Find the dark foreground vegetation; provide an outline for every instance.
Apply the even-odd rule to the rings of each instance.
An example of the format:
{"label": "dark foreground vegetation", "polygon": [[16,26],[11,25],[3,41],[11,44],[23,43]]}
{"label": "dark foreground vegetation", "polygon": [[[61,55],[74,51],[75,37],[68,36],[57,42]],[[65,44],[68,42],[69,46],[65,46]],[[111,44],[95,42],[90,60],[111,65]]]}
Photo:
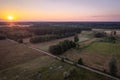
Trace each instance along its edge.
{"label": "dark foreground vegetation", "polygon": [[0,40],[3,40],[7,38],[3,35],[0,35]]}

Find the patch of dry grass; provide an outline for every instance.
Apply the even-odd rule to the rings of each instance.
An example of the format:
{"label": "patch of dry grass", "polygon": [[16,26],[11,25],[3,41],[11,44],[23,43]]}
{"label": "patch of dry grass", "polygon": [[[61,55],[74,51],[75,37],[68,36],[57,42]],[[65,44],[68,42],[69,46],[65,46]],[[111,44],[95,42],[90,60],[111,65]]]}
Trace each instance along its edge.
{"label": "patch of dry grass", "polygon": [[22,63],[23,63],[36,58],[37,57],[42,56],[40,55],[45,55],[34,50],[28,48],[22,44],[17,43],[13,43],[8,40],[0,40],[0,69],[2,69],[12,66]]}

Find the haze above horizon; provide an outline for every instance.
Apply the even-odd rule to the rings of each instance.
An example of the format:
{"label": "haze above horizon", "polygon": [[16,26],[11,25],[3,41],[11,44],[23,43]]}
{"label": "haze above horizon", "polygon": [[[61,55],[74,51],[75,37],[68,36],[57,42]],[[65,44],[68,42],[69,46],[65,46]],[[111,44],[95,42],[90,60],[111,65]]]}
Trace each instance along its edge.
{"label": "haze above horizon", "polygon": [[13,16],[15,20],[13,21],[120,21],[120,0],[0,0],[0,21],[6,21],[8,16]]}

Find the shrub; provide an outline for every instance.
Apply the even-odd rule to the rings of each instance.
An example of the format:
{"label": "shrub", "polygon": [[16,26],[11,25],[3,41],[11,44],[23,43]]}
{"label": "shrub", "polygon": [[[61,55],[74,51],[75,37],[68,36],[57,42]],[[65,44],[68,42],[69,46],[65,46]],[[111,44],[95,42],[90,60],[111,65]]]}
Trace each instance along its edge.
{"label": "shrub", "polygon": [[59,45],[52,45],[54,46],[50,46],[49,50],[52,54],[57,55],[61,54],[62,52],[61,46]]}
{"label": "shrub", "polygon": [[99,38],[105,37],[107,35],[103,32],[98,32],[94,34],[94,37]]}
{"label": "shrub", "polygon": [[75,35],[74,38],[74,42],[78,42],[79,40],[79,39],[78,35]]}
{"label": "shrub", "polygon": [[65,40],[59,43],[60,44],[54,45],[49,47],[49,52],[51,52],[53,54],[58,55],[63,53],[69,49],[75,47],[76,45],[73,41]]}
{"label": "shrub", "polygon": [[18,42],[19,43],[23,43],[23,39],[19,39]]}
{"label": "shrub", "polygon": [[83,65],[83,61],[81,57],[78,61],[78,64]]}
{"label": "shrub", "polygon": [[0,40],[2,40],[6,39],[6,37],[2,35],[0,35]]}
{"label": "shrub", "polygon": [[117,74],[117,70],[118,72],[117,67],[117,62],[115,58],[114,57],[110,60],[109,65],[109,71],[111,75],[116,76]]}
{"label": "shrub", "polygon": [[107,36],[109,37],[105,37],[103,41],[114,43],[115,43],[117,39],[115,38],[117,37],[111,36]]}
{"label": "shrub", "polygon": [[69,71],[69,79],[72,80],[77,80],[79,75],[78,74],[77,70],[75,68],[71,68]]}

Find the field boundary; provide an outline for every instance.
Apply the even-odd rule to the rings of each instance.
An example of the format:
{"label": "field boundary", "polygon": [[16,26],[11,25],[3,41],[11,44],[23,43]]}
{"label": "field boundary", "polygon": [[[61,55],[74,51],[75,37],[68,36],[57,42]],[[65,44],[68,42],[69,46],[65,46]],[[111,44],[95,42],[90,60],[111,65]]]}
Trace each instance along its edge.
{"label": "field boundary", "polygon": [[[120,78],[116,77],[106,73],[100,71],[89,67],[84,65],[76,64],[77,67],[85,69],[93,72],[104,76],[115,80],[120,80]],[[52,53],[49,53],[40,49],[34,48],[36,47],[31,47],[24,44],[25,46],[31,49],[35,50],[39,52],[41,52],[56,59],[61,61],[62,58],[51,54]],[[64,59],[64,62],[75,66],[75,62],[68,60]],[[16,41],[9,39],[8,40],[14,43],[18,43]]]}

